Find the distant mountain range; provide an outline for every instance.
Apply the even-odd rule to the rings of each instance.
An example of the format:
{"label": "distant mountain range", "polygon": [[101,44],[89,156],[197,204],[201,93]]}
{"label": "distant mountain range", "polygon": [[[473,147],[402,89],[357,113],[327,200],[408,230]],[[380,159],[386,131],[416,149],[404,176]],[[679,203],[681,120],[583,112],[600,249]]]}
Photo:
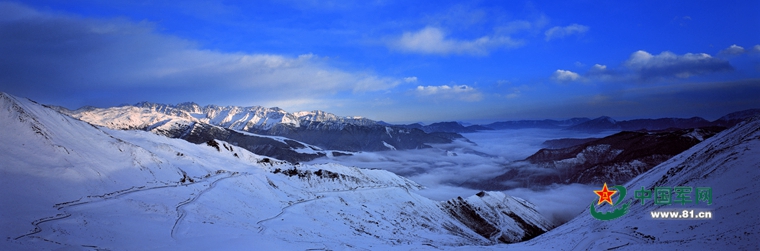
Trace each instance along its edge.
{"label": "distant mountain range", "polygon": [[510,129],[527,129],[531,128],[544,129],[563,129],[573,131],[591,132],[614,131],[661,130],[670,129],[681,129],[714,126],[730,127],[752,116],[760,114],[760,109],[749,109],[728,114],[714,121],[709,121],[700,117],[684,118],[635,119],[618,121],[608,116],[602,116],[594,119],[586,118],[573,118],[565,120],[553,120],[549,119],[539,120],[523,120],[494,122],[489,124],[464,126],[458,122],[439,122],[428,125],[424,125],[419,123],[403,125],[399,125],[406,128],[417,128],[429,133],[434,132],[469,133],[480,131]]}
{"label": "distant mountain range", "polygon": [[563,128],[576,125],[587,122],[591,119],[587,118],[572,118],[565,120],[553,120],[549,119],[541,120],[527,120],[509,121],[495,122],[490,124],[482,125],[485,127],[499,130],[500,129],[512,129],[535,128],[554,129],[559,128]]}
{"label": "distant mountain range", "polygon": [[194,143],[202,143],[212,139],[227,141],[256,153],[292,162],[305,161],[324,156],[335,156],[349,154],[356,151],[371,151],[428,148],[430,143],[448,143],[464,137],[456,133],[440,132],[425,132],[420,129],[386,125],[361,117],[341,117],[322,111],[289,113],[279,108],[220,106],[210,105],[202,107],[194,103],[184,103],[172,105],[143,102],[137,104],[106,108],[85,107],[74,111],[58,107],[59,111],[92,124],[120,130],[145,130],[169,137],[184,139]]}
{"label": "distant mountain range", "polygon": [[495,130],[489,127],[478,125],[473,125],[465,126],[457,122],[450,121],[452,122],[441,122],[433,123],[429,125],[423,125],[419,123],[404,125],[397,125],[404,128],[415,129],[419,129],[427,133],[439,132],[460,133],[469,133],[487,130]]}

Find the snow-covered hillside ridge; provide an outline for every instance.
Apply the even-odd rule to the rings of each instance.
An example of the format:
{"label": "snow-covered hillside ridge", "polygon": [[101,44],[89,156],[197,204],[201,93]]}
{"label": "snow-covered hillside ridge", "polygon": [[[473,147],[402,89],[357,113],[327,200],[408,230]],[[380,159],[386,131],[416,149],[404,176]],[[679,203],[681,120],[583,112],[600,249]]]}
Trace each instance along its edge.
{"label": "snow-covered hillside ridge", "polygon": [[[218,137],[217,130],[208,127],[218,127],[231,133],[238,132],[247,132],[261,136],[265,135],[285,137],[297,141],[302,145],[309,144],[325,149],[348,151],[376,151],[427,148],[434,143],[450,143],[454,139],[464,138],[460,134],[439,132],[427,133],[421,130],[386,125],[362,117],[340,117],[330,113],[319,111],[289,113],[279,108],[220,106],[210,105],[202,107],[194,103],[184,103],[176,105],[157,104],[144,102],[133,106],[125,106],[106,108],[87,107],[72,111],[62,108],[58,110],[74,117],[93,124],[121,130],[145,130],[166,136],[186,139],[187,132],[196,132],[194,128],[201,127],[205,134],[202,138],[211,138],[234,142],[234,140]],[[262,147],[243,147],[258,154],[268,155],[271,151],[261,152]],[[291,159],[297,161],[314,159],[314,156],[296,156]],[[280,154],[279,158],[283,159],[293,157]]]}
{"label": "snow-covered hillside ridge", "polygon": [[364,169],[333,164],[296,165],[256,155],[224,141],[212,140],[207,143],[195,144],[138,130],[115,130],[93,126],[28,100],[0,93],[0,119],[4,127],[0,136],[0,222],[0,250],[98,249],[119,250],[161,250],[256,249],[261,250],[324,249],[401,249],[472,245],[485,245],[529,239],[553,227],[526,201],[497,192],[487,192],[443,202],[430,200],[416,193],[421,187],[416,183],[387,171]]}
{"label": "snow-covered hillside ridge", "polygon": [[[631,203],[628,213],[617,219],[606,221],[597,220],[591,216],[588,209],[578,217],[559,227],[526,243],[520,243],[516,248],[572,250],[605,249],[628,250],[671,250],[678,249],[691,250],[755,250],[758,246],[757,237],[760,233],[760,215],[757,211],[760,205],[756,199],[760,194],[760,121],[760,117],[754,117],[714,136],[640,175],[623,185],[629,191],[622,204]],[[646,189],[652,190],[656,187],[708,187],[712,189],[712,203],[686,204],[656,205],[649,199],[642,205],[640,200],[634,198],[635,190]],[[712,212],[712,220],[661,220],[651,219],[650,210],[669,210],[678,211],[691,210],[708,210]],[[606,204],[597,210],[604,211],[611,211],[610,205]],[[691,193],[690,198],[695,199],[695,194]]]}

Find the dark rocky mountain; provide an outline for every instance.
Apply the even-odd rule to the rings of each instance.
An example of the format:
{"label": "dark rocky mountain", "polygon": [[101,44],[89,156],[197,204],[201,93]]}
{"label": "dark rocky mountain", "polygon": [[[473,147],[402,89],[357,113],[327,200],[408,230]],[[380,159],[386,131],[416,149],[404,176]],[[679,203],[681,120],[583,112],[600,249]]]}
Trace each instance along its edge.
{"label": "dark rocky mountain", "polygon": [[680,118],[671,118],[649,119],[639,119],[623,121],[620,121],[619,124],[622,130],[634,131],[639,130],[663,130],[673,128],[678,128],[682,129],[691,128],[697,128],[701,127],[712,126],[713,124],[709,121],[700,117],[693,117],[688,119]]}
{"label": "dark rocky mountain", "polygon": [[582,131],[603,131],[622,130],[621,125],[615,120],[607,116],[603,116],[578,124],[571,126],[566,128],[566,130]]}
{"label": "dark rocky mountain", "polygon": [[683,118],[638,119],[621,121],[617,121],[609,117],[604,116],[565,128],[568,130],[589,132],[610,131],[626,131],[649,130],[682,129],[714,126],[731,127],[755,115],[760,114],[760,109],[750,109],[747,110],[731,113],[711,122],[701,117]]}
{"label": "dark rocky mountain", "polygon": [[468,182],[463,185],[479,189],[488,189],[497,190],[518,187],[532,187],[548,185],[555,183],[572,183],[599,184],[606,182],[621,184],[682,152],[725,129],[725,127],[704,127],[693,129],[678,129],[658,131],[625,131],[603,138],[560,149],[542,149],[524,160],[513,164],[502,174],[486,181]]}
{"label": "dark rocky mountain", "polygon": [[587,118],[572,118],[565,120],[553,120],[549,119],[543,120],[529,120],[507,121],[495,122],[490,124],[482,125],[485,127],[498,130],[503,129],[513,129],[536,128],[543,128],[550,129],[559,128],[576,125],[591,120]]}
{"label": "dark rocky mountain", "polygon": [[[204,123],[192,123],[185,127],[181,127],[165,132],[164,135],[174,138],[180,138],[192,143],[199,144],[210,142],[217,140],[229,142],[236,147],[240,147],[257,154],[294,163],[311,160],[331,154],[332,155],[341,154],[345,155],[351,153],[329,151],[310,145],[287,138],[269,137],[246,133]],[[223,148],[215,147],[220,151],[224,149],[232,151],[232,145]]]}
{"label": "dark rocky mountain", "polygon": [[600,139],[598,138],[563,138],[559,139],[555,139],[547,140],[541,144],[543,147],[549,149],[558,149],[570,147],[582,144],[596,140]]}
{"label": "dark rocky mountain", "polygon": [[427,133],[420,129],[410,128],[412,129],[387,126],[373,125],[357,125],[349,124],[340,129],[325,129],[321,127],[322,122],[314,122],[297,127],[281,124],[265,130],[254,129],[248,130],[252,133],[281,136],[313,144],[326,149],[330,149],[348,151],[374,151],[431,148],[428,144],[443,143],[450,143],[455,139],[465,138],[457,133],[437,132],[433,132]]}
{"label": "dark rocky mountain", "polygon": [[404,125],[397,125],[400,127],[412,129],[419,129],[427,133],[439,132],[458,133],[470,133],[487,130],[494,130],[491,128],[480,125],[473,125],[465,126],[458,122],[450,121],[452,122],[441,122],[433,123],[429,125],[423,125],[419,123],[410,124]]}
{"label": "dark rocky mountain", "polygon": [[619,131],[656,130],[697,128],[702,127],[715,126],[730,127],[754,115],[760,114],[760,109],[751,109],[737,112],[726,115],[712,122],[700,117],[683,118],[636,119],[619,121],[607,116],[602,116],[594,119],[584,118],[573,118],[565,120],[553,120],[549,119],[541,120],[527,120],[503,121],[482,125],[472,125],[466,126],[456,122],[441,122],[425,125],[418,123],[403,125],[397,125],[404,128],[411,128],[420,129],[427,133],[436,132],[468,133],[489,130],[516,129],[538,128],[541,129],[561,129],[586,132]]}

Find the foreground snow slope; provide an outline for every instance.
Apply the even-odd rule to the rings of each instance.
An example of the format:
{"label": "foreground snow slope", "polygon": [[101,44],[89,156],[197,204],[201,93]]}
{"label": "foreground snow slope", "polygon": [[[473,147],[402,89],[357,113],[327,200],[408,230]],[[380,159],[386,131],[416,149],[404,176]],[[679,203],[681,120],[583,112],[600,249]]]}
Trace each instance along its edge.
{"label": "foreground snow slope", "polygon": [[[508,248],[538,250],[606,250],[610,249],[621,250],[756,250],[760,244],[757,238],[760,233],[760,215],[758,209],[760,205],[757,199],[760,193],[760,118],[755,117],[708,139],[686,151],[642,174],[624,185],[629,190],[624,203],[630,203],[629,212],[620,218],[608,221],[601,221],[592,217],[587,210],[578,217],[563,225],[527,242],[509,246]],[[643,206],[634,196],[635,190],[643,188],[650,189],[656,187],[676,187],[674,186],[701,187],[712,187],[713,205],[702,202],[696,205],[684,205],[678,204],[657,206],[649,199]],[[659,220],[651,219],[650,210],[693,210],[712,210],[713,218],[709,220]]]}
{"label": "foreground snow slope", "polygon": [[258,156],[221,140],[198,145],[141,131],[122,131],[96,127],[30,101],[0,93],[0,120],[4,127],[0,136],[0,225],[0,250],[94,249],[123,250],[170,250],[247,249],[270,250],[317,249],[422,249],[468,245],[485,245],[523,240],[549,230],[552,226],[525,201],[496,192],[485,192],[466,198],[458,198],[443,202],[433,201],[415,193],[421,186],[387,171],[355,168],[335,164],[297,165]]}

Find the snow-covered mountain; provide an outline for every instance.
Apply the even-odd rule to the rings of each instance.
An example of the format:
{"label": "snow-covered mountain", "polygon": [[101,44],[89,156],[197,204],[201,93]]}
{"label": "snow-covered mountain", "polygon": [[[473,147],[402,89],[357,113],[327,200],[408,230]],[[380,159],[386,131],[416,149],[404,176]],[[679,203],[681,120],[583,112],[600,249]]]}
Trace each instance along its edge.
{"label": "snow-covered mountain", "polygon": [[[512,249],[545,250],[738,250],[755,250],[759,247],[757,237],[760,232],[760,215],[755,211],[760,206],[756,199],[760,194],[760,117],[754,117],[712,137],[624,184],[629,193],[621,203],[630,203],[628,213],[617,219],[602,222],[592,217],[587,208],[577,218],[530,241],[508,246]],[[686,204],[656,205],[649,199],[642,205],[640,200],[634,198],[634,191],[642,188],[652,190],[656,187],[708,187],[712,189],[712,203]],[[712,212],[712,220],[657,220],[651,218],[651,210],[671,210],[680,212],[693,209],[699,211],[708,210]],[[610,210],[610,205],[606,204],[597,210]],[[691,199],[696,198],[692,192]]]}
{"label": "snow-covered mountain", "polygon": [[[210,105],[202,107],[194,103],[186,103],[171,105],[144,102],[133,106],[125,106],[106,108],[84,108],[72,111],[61,109],[59,110],[74,117],[90,123],[115,129],[130,130],[146,130],[162,135],[185,139],[186,132],[192,132],[194,127],[200,126],[205,128],[218,127],[225,130],[230,134],[237,132],[251,133],[260,136],[280,136],[305,144],[313,145],[323,149],[330,149],[346,151],[372,151],[428,148],[430,143],[450,143],[453,139],[462,138],[460,134],[439,132],[429,133],[416,129],[383,125],[372,120],[360,117],[340,117],[330,113],[318,111],[289,113],[279,108],[220,106]],[[201,138],[212,138],[234,142],[236,141],[211,133]],[[268,155],[267,151],[261,153],[258,147],[245,147],[255,153]],[[314,156],[296,156],[295,160],[308,160]],[[288,156],[282,154],[281,159]]]}
{"label": "snow-covered mountain", "polygon": [[[526,240],[552,228],[551,224],[537,212],[529,202],[497,192],[482,192],[467,198],[458,198],[447,201],[433,201],[416,193],[421,187],[412,181],[383,170],[362,169],[334,164],[305,165],[293,164],[260,156],[227,142],[213,139],[199,145],[138,130],[116,130],[91,125],[31,101],[0,93],[0,119],[4,127],[0,132],[0,225],[0,250],[96,249],[100,250],[209,250],[254,249],[258,250],[341,249],[429,249],[468,245],[488,245]],[[119,124],[144,113],[130,113]],[[160,116],[149,118],[162,121]]]}
{"label": "snow-covered mountain", "polygon": [[[141,103],[141,106],[124,106],[105,109],[99,108],[84,108],[74,111],[58,108],[57,110],[92,124],[120,130],[143,130],[167,137],[184,139],[192,143],[203,143],[212,140],[221,140],[229,142],[235,146],[241,147],[257,154],[291,162],[307,161],[315,158],[327,156],[336,156],[350,152],[326,150],[316,146],[283,137],[257,134],[235,130],[207,123],[209,118],[199,119],[200,115],[187,111],[200,111],[200,107],[191,103],[177,105],[183,109],[160,105]],[[217,122],[233,127],[237,124],[229,124],[224,118]],[[215,110],[208,110],[209,113],[215,113]]]}
{"label": "snow-covered mountain", "polygon": [[[170,115],[189,116],[197,119],[198,121],[235,130],[248,131],[252,129],[261,130],[267,130],[279,124],[289,125],[298,127],[316,122],[328,124],[337,128],[350,124],[355,125],[376,125],[376,121],[360,117],[342,117],[322,111],[305,111],[289,113],[277,107],[269,108],[258,106],[245,107],[235,106],[224,106],[208,105],[202,107],[195,103],[183,103],[176,105],[161,104],[145,102],[141,102],[134,106],[144,108],[149,110]],[[110,117],[106,113],[102,113],[105,120]]]}

